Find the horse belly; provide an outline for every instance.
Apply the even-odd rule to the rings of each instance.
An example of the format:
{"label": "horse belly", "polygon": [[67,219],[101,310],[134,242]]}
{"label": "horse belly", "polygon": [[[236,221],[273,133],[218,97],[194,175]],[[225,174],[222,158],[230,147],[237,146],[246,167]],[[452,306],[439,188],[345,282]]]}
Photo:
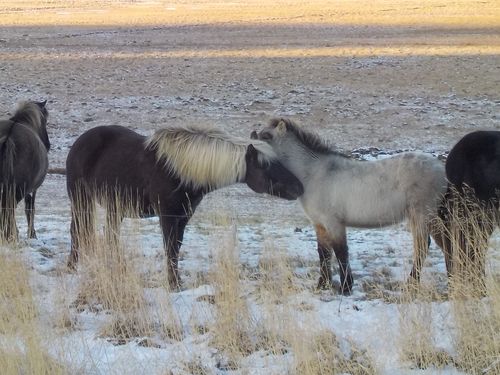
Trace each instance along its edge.
{"label": "horse belly", "polygon": [[403,209],[395,209],[390,210],[386,210],[383,212],[372,213],[364,211],[359,211],[355,213],[350,215],[346,218],[345,223],[346,226],[362,228],[376,228],[383,227],[399,223],[405,218],[405,214]]}

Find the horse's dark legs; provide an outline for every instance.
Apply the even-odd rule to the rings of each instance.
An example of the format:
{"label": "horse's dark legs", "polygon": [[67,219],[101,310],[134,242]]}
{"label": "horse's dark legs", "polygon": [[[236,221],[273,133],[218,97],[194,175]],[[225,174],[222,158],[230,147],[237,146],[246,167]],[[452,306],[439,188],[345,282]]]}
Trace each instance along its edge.
{"label": "horse's dark legs", "polygon": [[27,220],[28,227],[27,232],[27,237],[30,238],[36,239],[37,238],[34,226],[35,204],[36,190],[35,190],[31,193],[33,194],[28,194],[24,197],[25,203],[25,212]]}
{"label": "horse's dark legs", "polygon": [[162,229],[165,249],[167,260],[167,271],[169,287],[172,289],[179,289],[181,282],[178,270],[178,262],[179,252],[182,242],[185,228],[190,217],[174,217],[165,215],[160,215],[160,224]]}
{"label": "horse's dark legs", "polygon": [[335,254],[339,265],[340,283],[339,293],[346,295],[351,294],[352,290],[353,278],[349,262],[348,249],[346,237],[345,228],[342,228],[334,237],[321,225],[317,225],[315,226],[318,243],[318,252],[320,260],[320,278],[318,283],[318,287],[323,289],[331,287],[332,283],[332,274],[331,267],[332,249]]}
{"label": "horse's dark legs", "polygon": [[120,228],[123,218],[122,207],[118,207],[122,204],[119,198],[112,195],[108,195],[108,202],[106,202],[106,220],[105,233],[106,243],[113,249],[119,249]]}
{"label": "horse's dark legs", "polygon": [[75,269],[79,258],[79,252],[82,247],[95,245],[95,231],[94,224],[95,200],[92,194],[84,191],[84,189],[73,188],[70,192],[71,208],[71,216],[72,216],[70,229],[71,241],[71,249],[68,261],[68,267],[71,269]]}
{"label": "horse's dark legs", "polygon": [[344,295],[350,295],[352,292],[353,279],[352,272],[350,266],[349,259],[347,242],[345,237],[339,241],[333,243],[333,248],[339,265],[340,281],[340,287],[339,292]]}
{"label": "horse's dark legs", "polygon": [[318,241],[318,246],[317,250],[319,255],[320,263],[320,277],[318,281],[317,288],[320,289],[327,289],[331,288],[332,284],[332,274],[331,265],[332,253],[332,249],[327,247],[319,242]]}
{"label": "horse's dark legs", "polygon": [[162,229],[165,251],[167,259],[167,272],[169,285],[171,289],[179,289],[181,282],[178,270],[179,251],[182,244],[185,228],[188,222],[194,213],[196,208],[203,198],[203,193],[199,192],[192,192],[180,191],[178,196],[172,196],[168,197],[168,202],[161,201],[159,210],[160,224]]}

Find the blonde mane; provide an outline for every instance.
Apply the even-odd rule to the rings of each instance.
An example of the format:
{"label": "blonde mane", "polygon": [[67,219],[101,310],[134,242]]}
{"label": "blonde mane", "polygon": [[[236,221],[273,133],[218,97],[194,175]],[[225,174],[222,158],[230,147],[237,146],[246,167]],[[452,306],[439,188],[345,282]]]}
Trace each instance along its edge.
{"label": "blonde mane", "polygon": [[180,178],[182,184],[196,188],[207,188],[211,190],[244,181],[246,173],[245,153],[248,145],[258,143],[258,149],[263,152],[266,159],[271,158],[273,154],[257,141],[233,137],[217,129],[187,126],[185,127],[167,128],[158,131],[146,139],[146,148],[155,151],[157,160],[163,163],[168,170]]}

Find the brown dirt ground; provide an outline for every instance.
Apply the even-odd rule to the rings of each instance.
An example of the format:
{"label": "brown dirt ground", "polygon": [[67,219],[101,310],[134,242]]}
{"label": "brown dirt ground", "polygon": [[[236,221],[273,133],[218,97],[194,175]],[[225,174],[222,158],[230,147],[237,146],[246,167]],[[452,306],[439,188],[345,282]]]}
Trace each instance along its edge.
{"label": "brown dirt ground", "polygon": [[208,1],[130,2],[66,1],[7,1],[0,4],[0,99],[3,116],[14,110],[17,101],[48,98],[51,117],[49,132],[54,146],[51,156],[52,167],[62,167],[69,147],[77,136],[87,129],[98,125],[121,124],[148,134],[159,127],[189,123],[215,124],[237,135],[246,136],[276,116],[288,116],[318,132],[345,150],[372,146],[390,150],[415,149],[444,153],[464,134],[477,129],[500,128],[500,4],[495,1],[428,1],[424,7],[420,1],[356,1],[266,2],[262,0],[223,2]]}

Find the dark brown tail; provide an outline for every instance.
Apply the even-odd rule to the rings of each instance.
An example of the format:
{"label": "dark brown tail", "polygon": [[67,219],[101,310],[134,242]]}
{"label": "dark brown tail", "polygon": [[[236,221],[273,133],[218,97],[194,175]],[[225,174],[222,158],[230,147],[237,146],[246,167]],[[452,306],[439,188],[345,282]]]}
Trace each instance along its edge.
{"label": "dark brown tail", "polygon": [[10,136],[10,131],[5,134],[0,135],[0,176],[1,182],[6,183],[12,182],[14,174],[14,165],[15,151],[16,147],[14,142]]}

